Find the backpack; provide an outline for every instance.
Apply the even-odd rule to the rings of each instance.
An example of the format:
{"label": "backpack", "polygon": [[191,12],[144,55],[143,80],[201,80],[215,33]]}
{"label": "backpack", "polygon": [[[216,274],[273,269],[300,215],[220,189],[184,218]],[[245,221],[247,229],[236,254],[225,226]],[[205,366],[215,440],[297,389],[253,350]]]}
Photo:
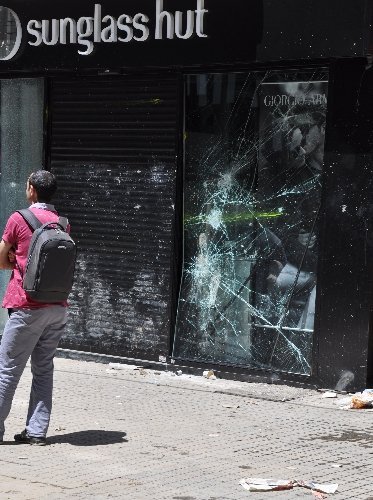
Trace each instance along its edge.
{"label": "backpack", "polygon": [[32,212],[28,209],[18,211],[32,229],[33,233],[29,248],[25,271],[23,275],[23,289],[26,291],[30,298],[38,302],[52,303],[61,302],[66,300],[72,288],[76,256],[76,245],[66,230],[69,221],[64,217],[59,217],[58,222],[49,222],[42,224]]}

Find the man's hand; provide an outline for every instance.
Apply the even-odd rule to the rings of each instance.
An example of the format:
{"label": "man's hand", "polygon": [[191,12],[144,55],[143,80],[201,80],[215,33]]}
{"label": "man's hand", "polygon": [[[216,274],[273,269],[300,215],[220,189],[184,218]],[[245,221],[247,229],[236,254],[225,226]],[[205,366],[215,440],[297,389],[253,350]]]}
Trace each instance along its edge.
{"label": "man's hand", "polygon": [[15,266],[15,254],[11,244],[8,243],[1,239],[0,244],[0,269],[5,270],[12,270]]}
{"label": "man's hand", "polygon": [[15,263],[16,259],[15,249],[11,248],[8,253],[8,259],[10,263]]}

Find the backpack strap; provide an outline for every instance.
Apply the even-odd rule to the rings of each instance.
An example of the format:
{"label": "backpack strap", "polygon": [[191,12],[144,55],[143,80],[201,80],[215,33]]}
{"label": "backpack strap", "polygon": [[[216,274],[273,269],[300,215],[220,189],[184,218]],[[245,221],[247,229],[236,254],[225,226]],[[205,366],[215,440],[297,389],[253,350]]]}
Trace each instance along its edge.
{"label": "backpack strap", "polygon": [[29,225],[34,232],[37,229],[42,226],[42,224],[30,209],[21,209],[23,210],[18,210],[17,213],[19,213]]}
{"label": "backpack strap", "polygon": [[[23,209],[17,211],[24,219],[34,231],[39,228],[43,226],[43,225],[30,209]],[[65,232],[68,224],[68,219],[65,217],[59,217],[58,221],[54,223],[59,225]],[[44,226],[47,226],[52,223],[46,223],[48,224],[44,224]]]}

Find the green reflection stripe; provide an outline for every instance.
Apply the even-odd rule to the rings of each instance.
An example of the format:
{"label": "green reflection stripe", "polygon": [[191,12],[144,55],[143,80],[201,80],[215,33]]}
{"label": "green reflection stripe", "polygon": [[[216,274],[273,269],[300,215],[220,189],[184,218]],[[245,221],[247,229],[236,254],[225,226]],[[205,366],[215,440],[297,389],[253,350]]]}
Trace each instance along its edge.
{"label": "green reflection stripe", "polygon": [[[285,215],[284,213],[272,212],[246,212],[248,213],[234,214],[227,214],[223,215],[218,219],[222,221],[220,222],[226,223],[246,221],[250,221],[256,219],[263,219],[276,218]],[[184,215],[184,224],[204,224],[208,223],[208,216],[204,214],[204,215],[195,216],[189,215]]]}

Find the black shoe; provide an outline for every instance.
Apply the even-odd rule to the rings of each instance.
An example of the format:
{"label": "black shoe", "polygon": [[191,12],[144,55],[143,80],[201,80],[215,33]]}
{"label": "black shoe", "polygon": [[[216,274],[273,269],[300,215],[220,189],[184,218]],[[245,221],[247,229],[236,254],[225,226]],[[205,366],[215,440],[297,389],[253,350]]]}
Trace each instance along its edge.
{"label": "black shoe", "polygon": [[18,443],[28,444],[33,445],[44,446],[48,443],[47,442],[45,437],[42,437],[30,436],[25,429],[24,431],[23,431],[19,434],[14,435],[14,440]]}

